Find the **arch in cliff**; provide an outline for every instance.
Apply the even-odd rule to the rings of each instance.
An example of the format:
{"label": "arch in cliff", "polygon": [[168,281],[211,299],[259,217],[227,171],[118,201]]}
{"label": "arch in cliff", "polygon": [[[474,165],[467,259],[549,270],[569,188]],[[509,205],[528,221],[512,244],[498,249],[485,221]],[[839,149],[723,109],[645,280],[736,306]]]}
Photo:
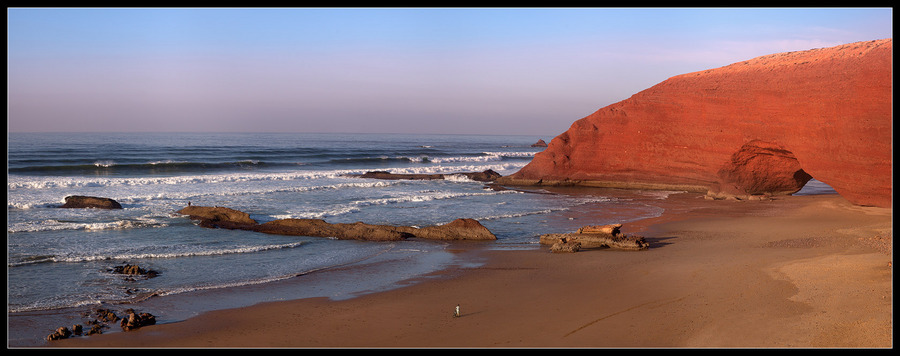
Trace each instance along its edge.
{"label": "arch in cliff", "polygon": [[717,186],[711,187],[709,194],[714,197],[731,196],[774,195],[787,195],[795,193],[813,178],[801,167],[800,163],[791,151],[775,143],[758,140],[753,140],[741,146],[719,170],[717,174],[718,178]]}
{"label": "arch in cliff", "polygon": [[813,177],[827,184],[850,203],[861,206],[892,207],[892,112],[892,42],[891,38],[816,49],[766,55],[718,68],[675,76],[578,120],[565,132],[550,141],[547,148],[519,171],[500,180],[503,185],[550,185],[561,184],[646,189],[660,188],[739,195],[762,194],[791,194],[798,191]]}

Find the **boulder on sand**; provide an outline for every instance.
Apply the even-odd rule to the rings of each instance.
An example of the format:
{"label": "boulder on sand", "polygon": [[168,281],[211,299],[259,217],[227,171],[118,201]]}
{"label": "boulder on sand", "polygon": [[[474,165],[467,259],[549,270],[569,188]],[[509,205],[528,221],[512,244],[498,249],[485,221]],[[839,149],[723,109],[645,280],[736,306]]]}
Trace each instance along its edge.
{"label": "boulder on sand", "polygon": [[110,198],[86,196],[67,196],[65,199],[65,204],[60,207],[63,208],[87,208],[110,209],[122,209],[122,206],[116,201]]}
{"label": "boulder on sand", "polygon": [[559,245],[578,243],[578,248],[610,248],[626,250],[645,250],[650,246],[642,236],[633,235],[629,236],[621,233],[618,229],[623,225],[619,224],[611,224],[613,225],[593,226],[586,226],[581,228],[575,233],[553,234],[547,234],[541,235],[539,240],[541,244],[554,246]]}

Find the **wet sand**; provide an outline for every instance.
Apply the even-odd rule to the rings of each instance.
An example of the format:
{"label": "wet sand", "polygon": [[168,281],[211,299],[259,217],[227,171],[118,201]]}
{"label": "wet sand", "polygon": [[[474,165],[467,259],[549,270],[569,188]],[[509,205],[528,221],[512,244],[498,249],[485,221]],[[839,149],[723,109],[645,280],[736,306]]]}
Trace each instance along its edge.
{"label": "wet sand", "polygon": [[[50,347],[240,347],[441,348],[450,347],[655,348],[740,347],[839,347],[892,348],[892,209],[856,207],[836,195],[783,197],[772,201],[711,201],[694,194],[676,194],[669,197],[664,216],[624,225],[623,233],[644,235],[652,245],[647,251],[584,250],[576,253],[550,253],[548,249],[511,251],[483,249],[483,245],[454,244],[455,252],[486,261],[478,268],[451,268],[434,277],[401,288],[340,301],[322,298],[266,303],[250,307],[209,312],[181,322],[144,327],[138,330],[52,341]],[[576,216],[575,220],[589,222],[591,216]],[[462,316],[452,315],[458,304]]]}

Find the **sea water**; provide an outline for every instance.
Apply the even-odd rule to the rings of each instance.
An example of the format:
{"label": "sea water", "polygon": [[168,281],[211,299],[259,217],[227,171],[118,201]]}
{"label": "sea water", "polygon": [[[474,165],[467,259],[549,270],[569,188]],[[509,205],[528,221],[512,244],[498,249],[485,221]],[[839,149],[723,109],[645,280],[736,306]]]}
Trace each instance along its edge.
{"label": "sea water", "polygon": [[[393,242],[351,241],[317,237],[269,235],[247,231],[203,228],[175,211],[187,206],[222,206],[246,212],[259,223],[284,218],[318,218],[333,223],[365,223],[424,227],[447,223],[457,218],[475,218],[498,237],[487,248],[537,248],[540,234],[572,231],[581,225],[626,222],[661,215],[662,209],[653,203],[677,192],[639,191],[617,194],[567,194],[544,191],[496,190],[452,173],[493,171],[506,176],[525,166],[542,147],[531,147],[539,136],[352,134],[227,133],[213,134],[173,133],[10,133],[8,139],[8,231],[7,236],[8,346],[35,346],[57,327],[82,322],[85,309],[124,306],[156,315],[161,322],[176,321],[210,309],[246,306],[267,301],[313,297],[344,298],[390,288],[454,264],[464,263],[447,251],[448,242],[413,239]],[[108,197],[121,203],[123,210],[59,209],[70,195]],[[376,180],[351,176],[375,170],[396,173],[449,173],[445,180]],[[157,277],[128,279],[110,272],[113,267],[131,263],[160,273]],[[572,210],[591,210],[593,221],[571,221]]]}

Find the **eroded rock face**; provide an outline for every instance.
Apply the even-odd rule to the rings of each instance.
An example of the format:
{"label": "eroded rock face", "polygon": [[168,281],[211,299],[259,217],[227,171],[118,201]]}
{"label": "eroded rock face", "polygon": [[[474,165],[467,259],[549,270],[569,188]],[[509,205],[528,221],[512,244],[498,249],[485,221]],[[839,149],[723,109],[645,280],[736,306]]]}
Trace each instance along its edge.
{"label": "eroded rock face", "polygon": [[[499,179],[498,183],[510,185],[578,185],[649,189],[674,189],[700,192],[746,194],[787,194],[802,186],[807,175],[829,185],[850,202],[860,205],[890,207],[892,196],[892,39],[884,39],[811,50],[773,54],[718,68],[676,76],[577,121],[565,132],[551,140],[546,150],[536,154],[531,163],[516,173]],[[770,157],[750,154],[755,149],[768,149],[779,154]]]}

